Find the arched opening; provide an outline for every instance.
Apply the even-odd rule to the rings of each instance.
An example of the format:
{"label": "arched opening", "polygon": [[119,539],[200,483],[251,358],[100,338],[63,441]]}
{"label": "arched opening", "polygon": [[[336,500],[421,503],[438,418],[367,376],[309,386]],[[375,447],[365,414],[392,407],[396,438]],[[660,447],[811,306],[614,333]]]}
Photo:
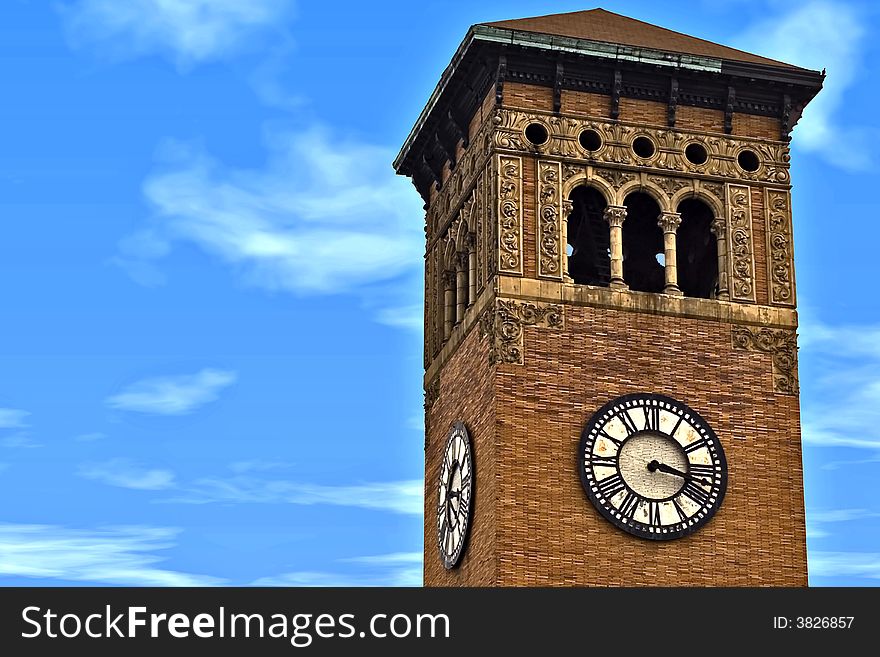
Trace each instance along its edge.
{"label": "arched opening", "polygon": [[586,186],[579,186],[568,196],[572,204],[572,210],[567,220],[568,258],[568,272],[575,283],[608,287],[610,278],[610,240],[609,226],[603,215],[607,204],[602,194],[594,188]]}
{"label": "arched opening", "polygon": [[713,210],[704,202],[694,197],[682,201],[677,208],[682,220],[677,232],[676,248],[677,252],[678,284],[684,296],[703,298],[714,298],[718,281],[718,264],[717,241],[711,230],[711,224],[714,218]]}
{"label": "arched opening", "polygon": [[624,204],[627,209],[626,218],[623,224],[623,272],[624,280],[631,290],[657,293],[663,291],[665,284],[665,268],[663,262],[664,247],[662,230],[657,223],[661,210],[657,202],[648,194],[641,192],[633,192],[626,197]]}

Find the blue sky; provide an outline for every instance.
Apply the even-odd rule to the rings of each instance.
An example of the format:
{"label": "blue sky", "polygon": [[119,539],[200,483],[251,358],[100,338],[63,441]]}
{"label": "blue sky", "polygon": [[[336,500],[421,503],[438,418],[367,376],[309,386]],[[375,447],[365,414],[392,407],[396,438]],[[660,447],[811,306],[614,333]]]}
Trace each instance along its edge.
{"label": "blue sky", "polygon": [[[421,201],[407,180],[394,177],[390,163],[470,23],[593,7],[573,2],[294,3],[283,0],[74,0],[53,2],[9,0],[0,10],[0,308],[0,583],[10,585],[101,584],[417,584],[422,580]],[[880,205],[872,196],[880,130],[873,116],[880,73],[870,70],[879,18],[869,3],[708,1],[699,3],[605,2],[604,8],[804,66],[829,69],[827,87],[795,130],[793,175],[801,340],[800,357],[811,584],[878,585],[880,578],[880,314],[873,285]]]}

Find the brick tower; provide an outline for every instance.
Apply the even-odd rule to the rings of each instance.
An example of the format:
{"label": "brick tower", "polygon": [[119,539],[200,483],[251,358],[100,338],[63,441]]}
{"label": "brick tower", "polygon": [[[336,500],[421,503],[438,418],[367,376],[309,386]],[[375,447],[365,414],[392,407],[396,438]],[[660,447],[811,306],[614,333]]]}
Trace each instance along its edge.
{"label": "brick tower", "polygon": [[822,86],[823,75],[597,9],[471,26],[394,163],[397,173],[409,176],[425,201],[425,410],[426,414],[425,579],[426,585],[527,585],[806,586],[807,576],[796,347],[796,315],[789,166],[789,135],[804,108]]}

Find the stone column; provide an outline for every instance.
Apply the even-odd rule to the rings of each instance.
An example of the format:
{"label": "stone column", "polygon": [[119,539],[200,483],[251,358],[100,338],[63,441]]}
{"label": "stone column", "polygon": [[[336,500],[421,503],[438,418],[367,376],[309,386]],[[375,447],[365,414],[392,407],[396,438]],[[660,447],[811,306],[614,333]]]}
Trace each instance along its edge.
{"label": "stone column", "polygon": [[444,339],[448,339],[455,323],[456,307],[455,294],[456,272],[448,270],[443,272],[442,278],[444,287]]}
{"label": "stone column", "polygon": [[569,245],[567,232],[568,230],[568,220],[573,209],[573,202],[568,199],[564,199],[562,203],[563,211],[563,215],[561,223],[561,241],[563,248],[562,260],[563,264],[563,281],[569,283],[573,282],[569,272],[569,263],[567,251]]}
{"label": "stone column", "polygon": [[468,301],[468,262],[469,258],[467,250],[456,253],[456,292],[455,297],[456,301],[455,322],[457,324],[463,320]]}
{"label": "stone column", "polygon": [[628,287],[623,278],[623,245],[622,226],[627,214],[627,210],[625,206],[618,206],[610,205],[605,208],[604,215],[605,220],[609,223],[610,229],[610,287],[614,288],[625,289]]}
{"label": "stone column", "polygon": [[468,233],[466,240],[468,259],[468,300],[467,305],[469,306],[475,303],[477,295],[477,271],[476,248],[476,238],[474,233]]}
{"label": "stone column", "polygon": [[665,286],[663,292],[665,294],[677,296],[682,296],[682,292],[679,288],[677,282],[677,264],[676,233],[677,229],[681,223],[681,217],[679,213],[665,212],[661,212],[658,224],[663,231],[664,249],[665,273]]}
{"label": "stone column", "polygon": [[730,299],[728,277],[728,261],[726,231],[727,223],[725,217],[716,217],[711,224],[711,232],[715,235],[717,242],[718,268],[718,290],[717,299],[726,301]]}

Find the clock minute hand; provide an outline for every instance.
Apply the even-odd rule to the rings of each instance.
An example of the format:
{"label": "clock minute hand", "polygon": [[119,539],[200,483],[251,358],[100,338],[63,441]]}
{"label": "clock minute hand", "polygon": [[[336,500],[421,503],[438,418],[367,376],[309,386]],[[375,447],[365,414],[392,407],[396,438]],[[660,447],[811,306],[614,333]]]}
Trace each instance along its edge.
{"label": "clock minute hand", "polygon": [[711,485],[708,483],[701,479],[696,478],[689,474],[676,469],[665,464],[661,463],[656,460],[652,460],[647,466],[649,471],[653,472],[658,470],[662,472],[678,476],[686,480],[691,480],[703,485]]}

